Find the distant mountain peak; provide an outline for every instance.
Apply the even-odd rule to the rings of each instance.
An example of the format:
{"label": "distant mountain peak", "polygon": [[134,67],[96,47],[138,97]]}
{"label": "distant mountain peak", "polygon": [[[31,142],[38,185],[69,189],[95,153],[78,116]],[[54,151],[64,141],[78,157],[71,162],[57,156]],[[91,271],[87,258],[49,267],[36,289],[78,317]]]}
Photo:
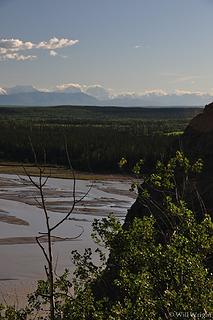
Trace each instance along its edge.
{"label": "distant mountain peak", "polygon": [[8,88],[0,87],[0,105],[22,105],[37,106],[42,105],[46,106],[61,105],[84,105],[107,106],[138,107],[168,107],[181,106],[185,107],[190,106],[201,106],[212,101],[213,95],[206,93],[194,92],[178,91],[174,93],[167,93],[160,89],[154,90],[149,90],[139,94],[133,92],[120,94],[117,95],[113,93],[112,89],[105,89],[99,85],[86,86],[73,83],[67,83],[69,84],[59,85],[52,89],[38,89],[31,85],[18,85]]}
{"label": "distant mountain peak", "polygon": [[95,98],[82,92],[78,93],[70,93],[48,92],[42,92],[35,89],[34,91],[17,92],[19,90],[15,90],[10,94],[4,95],[0,95],[0,105],[9,105],[32,106],[47,106],[68,105],[97,105],[99,101]]}
{"label": "distant mountain peak", "polygon": [[15,94],[23,93],[27,93],[38,92],[38,90],[34,87],[31,85],[16,85],[16,86],[8,88],[6,88],[6,91],[8,95]]}
{"label": "distant mountain peak", "polygon": [[0,87],[0,95],[7,95],[7,91],[3,88]]}

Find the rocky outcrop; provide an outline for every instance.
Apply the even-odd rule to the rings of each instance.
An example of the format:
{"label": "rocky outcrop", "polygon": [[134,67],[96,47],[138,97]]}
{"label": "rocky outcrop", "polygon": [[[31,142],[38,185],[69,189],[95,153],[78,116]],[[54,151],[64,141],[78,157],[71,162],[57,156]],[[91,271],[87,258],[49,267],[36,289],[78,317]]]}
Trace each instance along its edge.
{"label": "rocky outcrop", "polygon": [[183,150],[192,158],[196,158],[201,157],[204,161],[205,165],[204,172],[205,172],[212,177],[213,169],[213,103],[206,105],[204,111],[196,116],[196,117],[192,119],[185,131],[182,138],[182,142]]}
{"label": "rocky outcrop", "polygon": [[[198,158],[202,158],[204,162],[203,172],[201,173],[196,181],[196,189],[193,188],[194,182],[193,183],[188,191],[188,202],[191,209],[196,213],[199,218],[207,211],[213,218],[213,103],[212,103],[205,106],[203,112],[194,117],[186,128],[181,141],[181,147],[185,154],[192,160],[197,160]],[[142,217],[150,214],[150,210],[155,217],[160,222],[162,213],[161,210],[153,207],[149,207],[141,195],[140,194],[136,201],[132,206],[127,215],[126,220],[126,226],[132,221],[134,217]],[[157,203],[161,205],[161,200],[159,201],[160,194],[154,189],[150,191],[152,199]],[[175,149],[180,149],[180,142],[179,140],[178,145]]]}
{"label": "rocky outcrop", "polygon": [[193,118],[186,129],[182,138],[182,144],[184,152],[192,159],[202,158],[204,162],[204,166],[203,171],[198,181],[199,192],[205,205],[207,211],[213,218],[213,103],[209,103],[211,104],[206,105],[202,113]]}

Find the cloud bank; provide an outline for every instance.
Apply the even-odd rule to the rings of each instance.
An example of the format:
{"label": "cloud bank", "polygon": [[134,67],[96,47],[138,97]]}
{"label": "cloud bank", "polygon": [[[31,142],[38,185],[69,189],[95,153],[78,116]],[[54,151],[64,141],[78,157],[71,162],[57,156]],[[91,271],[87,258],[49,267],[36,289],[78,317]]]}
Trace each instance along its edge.
{"label": "cloud bank", "polygon": [[71,40],[63,38],[59,39],[55,37],[47,41],[43,41],[39,43],[39,44],[35,47],[39,49],[43,49],[52,50],[59,49],[72,46],[78,43],[80,41],[78,40]]}
{"label": "cloud bank", "polygon": [[[83,85],[78,84],[74,83],[68,83],[64,84],[58,85],[56,87],[56,91],[61,92],[68,93],[72,93],[83,92],[85,86]],[[53,90],[54,92],[54,89]]]}
{"label": "cloud bank", "polygon": [[21,61],[29,60],[33,60],[37,58],[37,54],[28,54],[25,52],[28,52],[32,50],[40,50],[38,49],[48,50],[50,55],[54,57],[58,55],[58,53],[54,50],[62,49],[68,47],[70,47],[80,42],[78,41],[80,40],[76,40],[64,38],[58,38],[54,37],[46,41],[42,41],[38,43],[34,43],[30,41],[26,41],[26,42],[19,39],[12,39],[14,38],[6,39],[0,39],[0,61],[12,60]]}

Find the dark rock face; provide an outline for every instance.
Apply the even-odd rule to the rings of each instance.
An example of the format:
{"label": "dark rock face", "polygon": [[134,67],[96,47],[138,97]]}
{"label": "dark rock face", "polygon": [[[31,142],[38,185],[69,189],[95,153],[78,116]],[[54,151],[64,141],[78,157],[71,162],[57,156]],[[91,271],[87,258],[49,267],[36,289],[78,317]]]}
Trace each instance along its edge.
{"label": "dark rock face", "polygon": [[213,131],[213,102],[207,105],[206,105],[202,113],[199,114],[192,119],[185,131],[185,135],[192,130],[202,134],[205,133]]}
{"label": "dark rock face", "polygon": [[200,114],[193,118],[186,129],[182,138],[183,149],[191,158],[195,158],[200,157],[204,160],[205,166],[204,171],[205,171],[212,175],[213,171],[213,103],[205,106],[204,112]]}
{"label": "dark rock face", "polygon": [[[213,217],[213,103],[206,105],[204,111],[193,118],[186,129],[182,137],[181,143],[182,149],[187,156],[192,160],[197,160],[198,158],[202,158],[204,162],[204,167],[202,172],[196,182],[196,187],[193,189],[194,182],[192,183],[188,192],[189,197],[188,201],[190,207],[197,215],[200,219],[204,213],[207,212]],[[155,208],[149,208],[140,195],[134,204],[133,204],[128,213],[126,219],[126,226],[132,221],[134,217],[142,217],[148,215],[151,210],[156,219],[160,221],[161,212]],[[158,192],[151,190],[151,195],[154,200],[160,204]],[[178,143],[176,150],[180,148]]]}
{"label": "dark rock face", "polygon": [[202,158],[204,162],[204,166],[203,171],[198,181],[199,192],[205,205],[207,211],[213,218],[213,103],[209,103],[211,104],[206,105],[204,111],[200,114],[195,117],[189,124],[184,133],[182,140],[183,149],[186,154],[192,159]]}

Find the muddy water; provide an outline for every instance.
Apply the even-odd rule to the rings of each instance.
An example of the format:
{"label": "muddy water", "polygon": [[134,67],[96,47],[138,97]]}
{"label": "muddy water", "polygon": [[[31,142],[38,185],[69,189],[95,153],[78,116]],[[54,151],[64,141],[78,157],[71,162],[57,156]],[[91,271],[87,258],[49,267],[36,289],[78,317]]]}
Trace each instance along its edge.
{"label": "muddy water", "polygon": [[[22,303],[23,299],[27,292],[30,292],[34,286],[37,279],[41,279],[44,275],[43,269],[44,261],[41,251],[34,242],[35,237],[40,232],[45,232],[44,216],[44,212],[39,206],[40,199],[38,192],[24,176],[20,177],[1,174],[0,179],[0,289],[0,301],[5,301],[16,303]],[[57,261],[56,269],[59,274],[67,267],[72,271],[74,269],[71,258],[71,251],[76,249],[82,251],[88,247],[96,248],[90,236],[92,230],[91,225],[94,218],[101,218],[112,212],[122,220],[125,216],[128,209],[134,201],[135,195],[128,191],[130,182],[126,181],[90,181],[78,180],[76,184],[76,190],[75,194],[78,200],[86,194],[84,198],[75,208],[71,216],[53,235],[61,237],[74,238],[84,231],[80,237],[74,240],[56,242],[53,244],[55,261]],[[50,178],[45,186],[45,197],[48,210],[49,210],[50,222],[53,225],[68,212],[73,202],[72,192],[73,188],[73,182],[67,179],[58,179]],[[1,219],[1,214],[5,217]]]}

